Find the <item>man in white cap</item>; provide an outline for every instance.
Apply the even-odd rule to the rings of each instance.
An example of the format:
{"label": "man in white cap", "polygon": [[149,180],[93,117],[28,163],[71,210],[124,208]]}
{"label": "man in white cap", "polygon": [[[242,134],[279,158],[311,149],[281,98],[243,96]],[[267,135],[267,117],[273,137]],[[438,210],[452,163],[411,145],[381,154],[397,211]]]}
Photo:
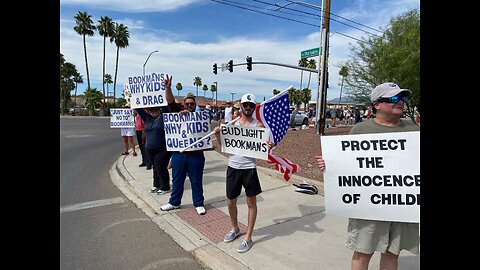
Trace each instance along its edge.
{"label": "man in white cap", "polygon": [[[235,154],[230,154],[228,162],[228,166],[226,174],[226,192],[228,209],[231,223],[231,229],[224,238],[224,242],[230,242],[236,239],[240,234],[240,230],[237,217],[237,197],[241,194],[242,186],[244,187],[246,196],[246,201],[248,208],[248,218],[247,231],[237,250],[240,253],[248,251],[253,244],[252,236],[257,214],[257,209],[256,196],[262,192],[261,187],[256,168],[256,159]],[[255,96],[252,94],[244,94],[241,99],[241,110],[243,115],[232,125],[238,125],[254,127],[265,127],[262,123],[253,118],[253,114],[256,108]],[[215,134],[220,143],[220,133],[221,127],[215,127]],[[267,141],[269,148],[273,146],[273,142]]]}
{"label": "man in white cap", "polygon": [[[380,263],[380,269],[396,270],[398,267],[398,258],[401,250],[407,250],[414,254],[419,255],[419,223],[413,223],[393,221],[368,220],[353,218],[349,218],[348,231],[346,246],[354,251],[352,258],[351,267],[352,270],[366,270],[375,251],[381,252]],[[372,105],[372,109],[375,116],[357,124],[352,128],[349,134],[363,134],[396,132],[419,131],[419,127],[409,119],[401,119],[407,98],[411,95],[411,91],[407,89],[401,89],[396,83],[388,82],[379,85],[373,89],[370,95]],[[316,161],[321,171],[325,170],[326,165],[322,156],[316,156]]]}

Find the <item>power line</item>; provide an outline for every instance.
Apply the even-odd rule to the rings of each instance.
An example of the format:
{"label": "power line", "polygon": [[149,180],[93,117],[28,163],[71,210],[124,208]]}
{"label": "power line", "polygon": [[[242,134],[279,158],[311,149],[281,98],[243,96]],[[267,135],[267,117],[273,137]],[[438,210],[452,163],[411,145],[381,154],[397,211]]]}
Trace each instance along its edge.
{"label": "power line", "polygon": [[316,27],[319,27],[319,25],[310,24],[310,23],[303,22],[288,18],[264,12],[251,9],[242,7],[243,6],[239,6],[232,4],[228,4],[230,3],[223,2],[216,0],[209,0],[211,1],[227,5],[236,7],[242,9],[248,10],[254,12],[260,13],[262,14],[271,16],[292,21],[299,23],[308,25]]}
{"label": "power line", "polygon": [[[317,24],[314,24],[293,19],[257,10],[258,9],[265,9],[258,6],[226,0],[211,0],[211,1],[226,5],[231,6],[250,11],[282,19],[299,23],[311,26],[318,28],[321,27]],[[382,37],[370,32],[351,25],[337,20],[332,18],[329,19],[336,22],[356,29],[366,33],[377,37],[382,38]],[[318,18],[322,17],[317,14],[311,13],[304,11],[285,7],[285,9],[311,16]],[[342,17],[338,15],[334,14],[330,12],[330,14],[352,22],[358,24],[376,31],[381,32],[381,31],[348,19]],[[343,33],[336,31],[332,31],[346,37],[353,39],[360,42],[366,42],[359,39]],[[273,6],[277,5],[266,2],[257,0],[252,0],[266,5]],[[286,12],[275,11],[278,12],[283,13],[295,16],[299,16],[298,15]],[[244,6],[252,7],[251,9]],[[322,9],[316,8],[320,11]],[[274,11],[270,9],[266,10]],[[256,9],[252,9],[252,8],[256,8]]]}

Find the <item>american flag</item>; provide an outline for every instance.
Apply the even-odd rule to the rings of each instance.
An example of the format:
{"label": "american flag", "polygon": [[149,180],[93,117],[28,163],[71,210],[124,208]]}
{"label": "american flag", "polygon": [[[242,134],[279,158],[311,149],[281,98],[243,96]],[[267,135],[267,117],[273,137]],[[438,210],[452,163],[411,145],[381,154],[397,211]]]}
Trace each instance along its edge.
{"label": "american flag", "polygon": [[[283,173],[285,181],[287,181],[291,178],[292,174],[301,170],[301,168],[296,164],[285,158],[277,156],[271,152],[275,147],[284,137],[288,129],[290,122],[289,102],[288,95],[288,90],[286,90],[281,93],[261,103],[256,105],[255,118],[263,123],[266,128],[270,129],[270,141],[274,142],[274,147],[269,152],[268,156],[269,160],[268,162],[275,165],[275,169]],[[292,151],[296,151],[293,148]]]}

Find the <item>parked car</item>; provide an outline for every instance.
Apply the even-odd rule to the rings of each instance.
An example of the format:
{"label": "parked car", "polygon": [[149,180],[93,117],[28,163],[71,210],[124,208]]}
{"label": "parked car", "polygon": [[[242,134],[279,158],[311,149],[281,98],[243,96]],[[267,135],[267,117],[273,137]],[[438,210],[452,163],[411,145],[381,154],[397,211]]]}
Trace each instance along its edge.
{"label": "parked car", "polygon": [[308,115],[306,112],[297,110],[293,108],[290,109],[291,124],[293,120],[295,126],[300,125],[307,125],[309,124],[308,120],[309,121]]}

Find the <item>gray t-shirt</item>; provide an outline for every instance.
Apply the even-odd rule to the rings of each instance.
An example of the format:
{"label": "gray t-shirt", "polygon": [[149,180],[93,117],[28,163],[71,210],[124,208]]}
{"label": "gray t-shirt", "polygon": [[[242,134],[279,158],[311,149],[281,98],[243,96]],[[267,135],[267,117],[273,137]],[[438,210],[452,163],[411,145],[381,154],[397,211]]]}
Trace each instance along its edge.
{"label": "gray t-shirt", "polygon": [[401,119],[401,124],[398,126],[385,126],[377,123],[374,119],[375,118],[371,118],[365,121],[357,123],[351,130],[349,134],[363,134],[380,133],[399,132],[418,131],[421,129],[409,119]]}

